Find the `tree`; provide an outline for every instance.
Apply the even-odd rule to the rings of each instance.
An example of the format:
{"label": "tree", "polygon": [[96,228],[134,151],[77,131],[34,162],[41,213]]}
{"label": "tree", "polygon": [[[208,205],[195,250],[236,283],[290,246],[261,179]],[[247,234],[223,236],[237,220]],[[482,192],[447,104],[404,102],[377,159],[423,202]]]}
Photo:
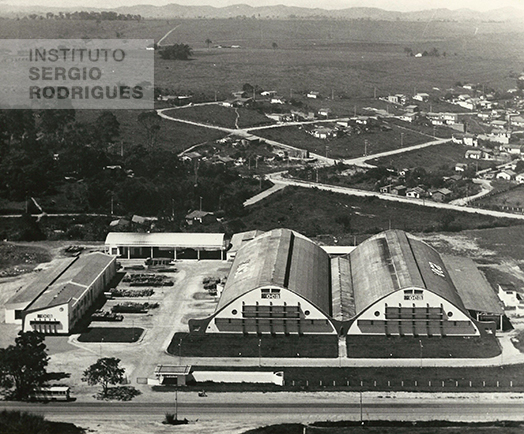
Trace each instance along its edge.
{"label": "tree", "polygon": [[148,112],[143,112],[139,114],[138,119],[139,123],[144,127],[146,131],[147,143],[149,147],[153,147],[155,145],[158,134],[160,130],[160,123],[161,119],[159,115],[154,111],[150,111]]}
{"label": "tree", "polygon": [[86,382],[90,385],[101,385],[102,387],[101,398],[107,398],[109,386],[123,383],[125,370],[126,369],[119,367],[120,359],[112,357],[109,358],[101,358],[97,360],[97,362],[89,366],[83,373],[82,381]]}
{"label": "tree", "polygon": [[117,139],[120,135],[120,124],[115,116],[112,112],[108,111],[103,111],[97,118],[95,122],[95,129],[101,140],[105,143],[110,143]]}
{"label": "tree", "polygon": [[404,51],[408,57],[411,56],[413,56],[413,50],[411,48],[407,47],[406,48],[405,46]]}
{"label": "tree", "polygon": [[176,44],[164,47],[159,53],[162,58],[168,60],[188,60],[192,55],[192,49],[189,45],[185,44]]}
{"label": "tree", "polygon": [[206,43],[208,50],[211,44],[212,44],[212,40],[208,38],[205,40],[205,44]]}
{"label": "tree", "polygon": [[278,48],[278,44],[275,42],[272,43],[272,48],[275,49],[277,49]]}
{"label": "tree", "polygon": [[47,376],[46,368],[48,364],[49,359],[44,341],[44,335],[35,331],[25,332],[20,331],[15,341],[15,345],[11,345],[4,349],[0,349],[0,381],[3,387],[8,389],[15,388],[8,394],[12,399],[19,400],[27,400],[34,388],[44,384]]}

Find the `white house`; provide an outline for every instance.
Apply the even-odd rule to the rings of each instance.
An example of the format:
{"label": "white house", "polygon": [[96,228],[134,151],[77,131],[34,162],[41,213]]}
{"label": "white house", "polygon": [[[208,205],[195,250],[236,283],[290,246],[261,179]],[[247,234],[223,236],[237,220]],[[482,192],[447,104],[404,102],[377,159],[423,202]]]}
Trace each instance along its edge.
{"label": "white house", "polygon": [[425,93],[418,93],[412,97],[414,98],[412,99],[419,101],[425,102],[429,101],[429,94]]}
{"label": "white house", "polygon": [[307,93],[307,98],[314,99],[319,99],[320,97],[320,92],[315,91],[311,91]]}
{"label": "white house", "polygon": [[507,169],[498,173],[496,176],[497,179],[502,179],[508,181],[515,179],[516,175],[517,174],[513,171],[509,169]]}
{"label": "white house", "polygon": [[516,175],[515,179],[520,185],[520,183],[524,183],[524,173],[519,173],[521,174]]}

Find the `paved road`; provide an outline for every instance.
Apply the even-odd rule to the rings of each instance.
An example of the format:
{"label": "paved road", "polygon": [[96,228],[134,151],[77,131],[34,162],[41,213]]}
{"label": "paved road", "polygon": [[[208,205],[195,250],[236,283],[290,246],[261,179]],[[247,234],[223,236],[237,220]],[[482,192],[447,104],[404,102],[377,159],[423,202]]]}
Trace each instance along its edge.
{"label": "paved road", "polygon": [[[367,397],[364,395],[361,409],[358,395],[354,393],[350,401],[338,400],[323,401],[315,399],[309,402],[298,402],[280,401],[276,394],[270,403],[250,399],[248,394],[244,402],[227,402],[227,394],[221,394],[219,402],[210,402],[204,397],[201,402],[184,402],[184,398],[180,397],[178,405],[178,417],[197,418],[227,418],[240,416],[244,418],[266,416],[269,424],[275,415],[287,415],[291,418],[299,417],[305,420],[314,417],[321,420],[333,417],[355,420],[360,420],[361,410],[363,419],[402,420],[432,420],[477,421],[520,420],[524,409],[524,402],[476,401],[472,400],[428,402],[422,399],[401,402],[396,401],[366,402]],[[44,415],[54,419],[68,419],[77,415],[85,417],[87,415],[102,419],[109,417],[116,420],[130,418],[149,418],[155,420],[161,419],[166,412],[173,412],[174,403],[69,403],[31,404],[3,403],[2,408],[11,410],[18,409]]]}

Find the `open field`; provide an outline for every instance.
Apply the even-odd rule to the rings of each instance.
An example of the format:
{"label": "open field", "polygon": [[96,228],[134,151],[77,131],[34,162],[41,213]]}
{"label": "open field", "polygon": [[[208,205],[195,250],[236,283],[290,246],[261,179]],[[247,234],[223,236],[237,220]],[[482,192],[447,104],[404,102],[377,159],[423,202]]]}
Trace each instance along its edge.
{"label": "open field", "polygon": [[[428,173],[444,167],[448,169],[453,169],[456,163],[467,163],[476,168],[476,161],[464,158],[466,150],[471,148],[466,146],[452,143],[451,142],[390,156],[377,159],[369,160],[371,164],[393,167],[397,169],[423,167]],[[479,170],[490,166],[493,162],[480,161],[478,164]]]}
{"label": "open field", "polygon": [[[182,151],[193,145],[219,139],[225,136],[226,134],[216,130],[175,122],[169,121],[162,119],[160,131],[158,135],[158,141],[156,147],[164,147],[169,150]],[[114,113],[120,124],[121,137],[120,138],[123,143],[123,151],[125,156],[127,144],[141,144],[147,147],[146,133],[145,129],[138,122],[138,116],[141,111],[131,110],[115,110]],[[76,119],[81,122],[93,122],[101,112],[94,110],[81,110],[77,112]],[[119,155],[121,150],[120,143],[117,143],[113,151]]]}
{"label": "open field", "polygon": [[475,204],[484,207],[488,208],[493,207],[499,207],[503,206],[508,207],[513,207],[520,208],[524,207],[524,185],[520,185],[516,187],[509,190],[505,191],[482,198],[475,202]]}
{"label": "open field", "polygon": [[195,107],[186,107],[167,112],[166,114],[173,117],[188,120],[195,122],[235,129],[236,127],[243,128],[252,127],[262,125],[271,124],[274,122],[257,111],[244,108],[230,108],[217,105],[207,105]]}
{"label": "open field", "polygon": [[[370,154],[401,148],[401,132],[403,135],[403,143],[405,147],[426,142],[430,140],[428,136],[408,130],[403,129],[393,126],[391,131],[377,131],[330,139],[318,139],[307,133],[301,127],[291,126],[258,130],[254,134],[262,137],[289,145],[308,150],[315,153],[333,158],[343,158],[360,157],[364,155],[366,150]],[[367,140],[367,148],[365,143]]]}
{"label": "open field", "polygon": [[334,422],[329,421],[327,422],[316,422],[312,424],[305,425],[294,423],[275,425],[271,425],[247,431],[243,434],[282,434],[325,433],[328,429],[330,434],[420,434],[480,434],[484,433],[503,434],[519,434],[522,430],[522,424],[518,422],[513,423],[509,422],[504,422],[479,424],[463,423],[465,424],[449,423],[439,423],[435,421],[425,422],[393,422],[389,423],[382,421],[373,422],[368,420],[363,424],[358,421],[354,421],[346,422],[342,421]]}
{"label": "open field", "polygon": [[391,228],[404,230],[410,232],[429,232],[445,230],[454,231],[502,225],[504,226],[516,223],[509,220],[503,221],[491,217],[432,209],[410,204],[393,203],[374,198],[363,198],[294,187],[287,187],[254,205],[247,208],[247,214],[241,218],[241,227],[246,230],[257,229],[268,230],[280,227],[286,227],[297,231],[309,237],[313,237],[323,234],[331,234],[338,238],[340,244],[352,244],[354,234],[375,233]]}

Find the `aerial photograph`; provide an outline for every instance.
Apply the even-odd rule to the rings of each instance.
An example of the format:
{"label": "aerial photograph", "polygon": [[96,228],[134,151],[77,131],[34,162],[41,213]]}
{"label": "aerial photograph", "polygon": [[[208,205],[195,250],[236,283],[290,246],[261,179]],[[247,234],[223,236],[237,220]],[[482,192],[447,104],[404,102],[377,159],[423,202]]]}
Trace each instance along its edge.
{"label": "aerial photograph", "polygon": [[524,434],[524,1],[518,0],[219,0],[0,0],[0,434]]}

